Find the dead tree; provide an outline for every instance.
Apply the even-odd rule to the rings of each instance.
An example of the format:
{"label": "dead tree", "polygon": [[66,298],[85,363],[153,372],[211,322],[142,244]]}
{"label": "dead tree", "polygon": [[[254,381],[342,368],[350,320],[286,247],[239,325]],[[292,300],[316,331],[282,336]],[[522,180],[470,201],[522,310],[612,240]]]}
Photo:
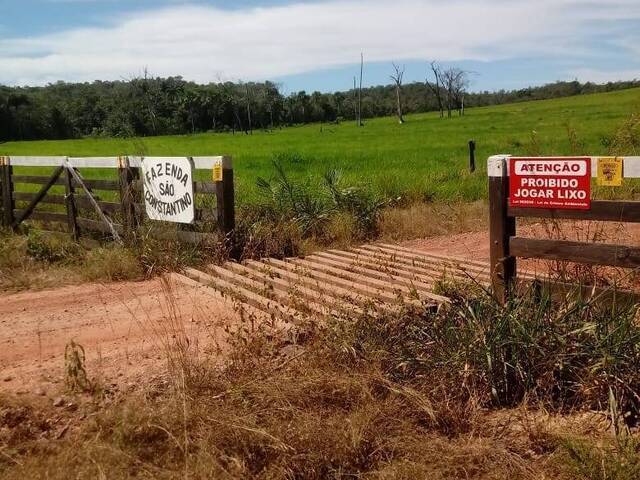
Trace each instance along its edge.
{"label": "dead tree", "polygon": [[396,89],[397,109],[398,122],[403,125],[404,121],[402,110],[401,90],[405,67],[400,68],[398,64],[392,63],[395,73],[389,76],[394,81]]}
{"label": "dead tree", "polygon": [[357,98],[358,94],[356,77],[354,74],[353,81],[353,88],[354,96],[353,100],[354,110],[354,116],[356,123],[357,126],[360,126],[360,123],[358,111],[358,100]]}
{"label": "dead tree", "polygon": [[252,130],[251,109],[251,98],[250,94],[249,85],[245,83],[245,88],[246,96],[245,94],[246,102],[246,107],[248,123],[248,127],[249,131],[244,133],[252,134]]}
{"label": "dead tree", "polygon": [[434,76],[434,81],[433,83],[426,79],[425,81],[427,86],[431,90],[435,97],[437,101],[441,119],[444,115],[444,109],[442,95],[442,79],[443,73],[441,67],[433,60],[430,64],[431,70]]}
{"label": "dead tree", "polygon": [[442,76],[447,98],[447,105],[448,117],[451,117],[452,111],[453,109],[457,109],[461,117],[463,114],[463,100],[465,91],[469,83],[467,72],[456,67],[451,67],[443,72]]}
{"label": "dead tree", "polygon": [[363,126],[362,119],[362,93],[363,73],[363,66],[364,62],[363,58],[363,54],[361,51],[360,79],[358,93],[358,126]]}

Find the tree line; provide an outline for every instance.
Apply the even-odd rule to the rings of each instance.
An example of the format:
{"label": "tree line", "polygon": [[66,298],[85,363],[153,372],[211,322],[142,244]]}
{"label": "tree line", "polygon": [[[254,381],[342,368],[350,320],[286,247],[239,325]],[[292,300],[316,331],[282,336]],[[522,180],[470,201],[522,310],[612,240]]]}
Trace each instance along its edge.
{"label": "tree line", "polygon": [[18,140],[78,138],[92,136],[127,137],[193,133],[210,131],[250,134],[256,129],[266,130],[311,122],[338,122],[394,115],[403,123],[405,114],[438,111],[444,117],[456,112],[463,114],[465,108],[610,91],[640,86],[639,80],[600,84],[569,81],[515,90],[467,92],[467,72],[454,68],[445,70],[432,63],[432,75],[424,82],[402,83],[403,68],[394,65],[393,84],[331,93],[301,91],[285,95],[278,84],[269,81],[257,83],[229,82],[197,84],[179,77],[157,78],[148,76],[120,81],[97,81],[90,83],[73,83],[59,82],[42,87],[16,87],[0,86],[0,141]]}

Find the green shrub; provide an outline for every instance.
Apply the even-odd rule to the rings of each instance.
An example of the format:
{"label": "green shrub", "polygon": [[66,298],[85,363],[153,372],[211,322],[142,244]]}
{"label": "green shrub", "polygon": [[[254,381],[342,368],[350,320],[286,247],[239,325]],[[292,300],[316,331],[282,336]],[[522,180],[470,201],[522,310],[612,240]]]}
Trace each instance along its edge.
{"label": "green shrub", "polygon": [[[258,228],[268,222],[272,223],[274,231],[293,233],[289,226],[296,225],[300,233],[294,235],[291,241],[311,238],[322,243],[330,241],[336,232],[332,227],[336,226],[336,218],[352,218],[355,223],[349,234],[352,238],[363,239],[375,235],[382,208],[386,203],[368,189],[357,186],[345,186],[340,172],[333,170],[326,171],[321,182],[309,177],[299,183],[290,179],[281,163],[274,160],[274,176],[270,179],[258,178],[257,185],[262,194],[260,202],[244,210],[244,224],[248,227],[252,220],[254,224],[259,223]],[[244,235],[247,238],[256,236],[249,229]],[[297,249],[283,248],[292,251]]]}
{"label": "green shrub", "polygon": [[640,420],[640,372],[636,369],[640,362],[640,325],[635,321],[637,306],[620,302],[612,306],[601,302],[571,301],[555,302],[545,293],[533,288],[513,298],[504,306],[497,304],[488,293],[476,286],[469,289],[445,282],[440,284],[439,292],[451,298],[451,303],[440,307],[438,311],[407,309],[383,317],[366,315],[351,323],[339,323],[335,343],[341,351],[350,353],[358,361],[381,362],[386,372],[395,380],[424,379],[433,384],[444,384],[452,392],[475,397],[485,406],[502,407],[515,406],[526,398],[539,401],[556,410],[582,408],[608,411],[611,403],[615,402],[617,420],[632,425]]}
{"label": "green shrub", "polygon": [[83,270],[83,274],[86,279],[92,281],[117,281],[142,279],[144,272],[140,260],[132,250],[116,246],[110,246],[96,248],[88,251],[85,262],[85,267]]}
{"label": "green shrub", "polygon": [[578,477],[590,480],[635,480],[640,478],[640,456],[638,452],[640,448],[640,440],[633,438],[629,438],[615,447],[610,445],[602,446],[586,439],[568,438],[561,442],[566,457],[565,461]]}
{"label": "green shrub", "polygon": [[27,254],[35,260],[48,263],[69,262],[76,262],[83,257],[83,251],[79,244],[73,241],[66,234],[56,234],[40,232],[36,230],[29,231],[27,239]]}

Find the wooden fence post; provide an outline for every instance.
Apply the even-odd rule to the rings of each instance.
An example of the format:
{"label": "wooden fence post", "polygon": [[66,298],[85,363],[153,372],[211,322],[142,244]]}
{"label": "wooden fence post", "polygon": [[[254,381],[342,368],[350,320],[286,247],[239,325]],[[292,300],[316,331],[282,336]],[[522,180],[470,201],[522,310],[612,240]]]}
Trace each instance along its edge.
{"label": "wooden fence post", "polygon": [[134,192],[134,185],[135,181],[138,177],[137,171],[134,171],[130,166],[129,157],[118,157],[118,173],[121,205],[123,218],[123,223],[125,230],[127,236],[131,236],[136,231],[139,222],[136,214]]}
{"label": "wooden fence post", "polygon": [[216,181],[217,221],[218,226],[226,235],[235,229],[235,210],[234,187],[234,181],[232,163],[231,157],[224,156],[222,160],[222,181]]}
{"label": "wooden fence post", "polygon": [[65,178],[64,180],[65,184],[65,203],[67,215],[68,225],[72,236],[75,241],[79,240],[80,234],[79,227],[77,221],[77,208],[75,198],[75,189],[73,183],[73,177],[69,169],[72,168],[67,161],[66,165]]}
{"label": "wooden fence post", "polygon": [[515,279],[516,269],[516,258],[510,255],[509,246],[509,240],[511,236],[515,236],[516,231],[515,218],[507,215],[507,205],[509,189],[509,182],[507,166],[508,156],[501,155],[489,157],[487,167],[489,182],[489,210],[490,232],[490,273],[494,296],[498,302],[505,303],[508,297],[510,289]]}
{"label": "wooden fence post", "polygon": [[475,170],[475,152],[476,144],[474,140],[470,140],[468,143],[469,149],[469,170],[472,174]]}
{"label": "wooden fence post", "polygon": [[6,227],[11,227],[14,220],[14,212],[15,203],[13,197],[13,181],[12,176],[13,172],[9,157],[0,157],[0,182],[2,194],[2,206],[3,210],[2,221],[2,225]]}

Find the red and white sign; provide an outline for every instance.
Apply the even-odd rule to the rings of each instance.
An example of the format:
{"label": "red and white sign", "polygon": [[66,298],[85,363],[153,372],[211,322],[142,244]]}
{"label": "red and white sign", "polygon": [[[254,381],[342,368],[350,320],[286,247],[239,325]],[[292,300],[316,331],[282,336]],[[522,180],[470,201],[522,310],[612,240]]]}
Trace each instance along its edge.
{"label": "red and white sign", "polygon": [[579,209],[586,210],[590,209],[590,196],[591,166],[590,158],[579,157],[575,158],[562,157],[558,158],[539,158],[510,157],[509,174],[509,204],[513,207],[519,207],[561,209]]}

